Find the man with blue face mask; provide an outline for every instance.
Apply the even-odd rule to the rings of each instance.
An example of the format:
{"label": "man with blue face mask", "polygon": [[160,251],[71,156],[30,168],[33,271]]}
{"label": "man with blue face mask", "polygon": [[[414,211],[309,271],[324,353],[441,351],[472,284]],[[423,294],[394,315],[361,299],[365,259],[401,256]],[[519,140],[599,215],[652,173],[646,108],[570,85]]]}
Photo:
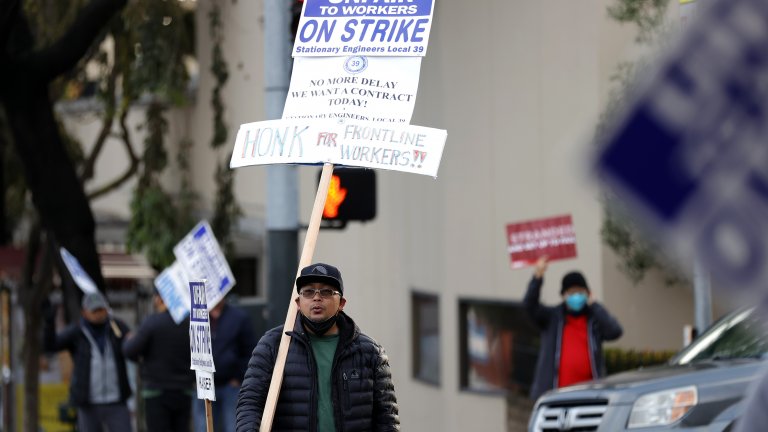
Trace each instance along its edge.
{"label": "man with blue face mask", "polygon": [[562,279],[561,288],[562,303],[556,306],[545,306],[540,303],[540,293],[548,263],[546,256],[539,259],[523,301],[527,312],[541,331],[541,341],[535,376],[531,390],[531,398],[535,399],[548,390],[598,378],[605,375],[605,369],[602,348],[602,342],[618,339],[623,331],[617,320],[600,304],[594,301],[585,278],[581,273],[575,271],[567,273]]}

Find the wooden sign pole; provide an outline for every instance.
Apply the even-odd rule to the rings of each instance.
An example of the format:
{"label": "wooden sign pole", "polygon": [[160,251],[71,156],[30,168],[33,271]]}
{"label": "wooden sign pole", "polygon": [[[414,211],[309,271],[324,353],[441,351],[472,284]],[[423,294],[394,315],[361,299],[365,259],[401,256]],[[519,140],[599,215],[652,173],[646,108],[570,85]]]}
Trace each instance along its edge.
{"label": "wooden sign pole", "polygon": [[[270,432],[274,418],[274,414],[283,378],[285,363],[290,342],[290,338],[285,333],[293,330],[298,310],[295,300],[296,296],[296,288],[294,284],[281,339],[273,372],[269,390],[260,426],[260,432]],[[333,170],[333,164],[326,163],[323,167],[313,208],[302,251],[296,276],[298,277],[302,268],[310,264],[313,256],[323,212]]]}
{"label": "wooden sign pole", "polygon": [[209,399],[205,399],[205,403],[206,421],[207,432],[213,432],[214,430],[213,418],[212,411],[212,403]]}

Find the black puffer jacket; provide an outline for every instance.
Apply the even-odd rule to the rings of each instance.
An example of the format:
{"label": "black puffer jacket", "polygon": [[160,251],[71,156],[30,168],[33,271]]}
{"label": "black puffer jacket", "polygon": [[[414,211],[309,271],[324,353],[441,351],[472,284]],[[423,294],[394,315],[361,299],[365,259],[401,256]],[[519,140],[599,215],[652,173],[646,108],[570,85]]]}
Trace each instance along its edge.
{"label": "black puffer jacket", "polygon": [[[336,426],[339,431],[349,432],[362,431],[400,431],[398,409],[387,356],[382,347],[371,338],[363,334],[351,318],[341,312],[338,319],[340,337],[332,368],[332,396]],[[288,333],[292,338],[286,361],[283,380],[274,418],[272,430],[280,432],[317,431],[317,390],[316,367],[308,337],[297,318],[294,331]],[[255,431],[259,429],[282,333],[282,327],[277,327],[267,332],[261,339],[252,354],[238,398],[236,428],[237,432]]]}

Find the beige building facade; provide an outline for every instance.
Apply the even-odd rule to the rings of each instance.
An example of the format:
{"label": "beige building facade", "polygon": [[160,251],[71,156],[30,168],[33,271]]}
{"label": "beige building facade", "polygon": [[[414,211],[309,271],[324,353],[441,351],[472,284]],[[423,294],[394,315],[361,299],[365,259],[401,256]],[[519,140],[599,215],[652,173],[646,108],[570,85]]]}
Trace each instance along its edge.
{"label": "beige building facade", "polygon": [[[558,303],[560,278],[572,268],[583,271],[597,300],[605,303],[624,325],[625,334],[614,346],[638,349],[676,349],[681,347],[683,326],[693,322],[692,290],[684,287],[667,287],[654,276],[634,287],[617,268],[617,259],[600,240],[602,211],[598,191],[587,168],[594,147],[589,140],[611,87],[610,79],[618,62],[632,56],[634,32],[612,21],[605,12],[610,0],[485,0],[479,1],[437,0],[428,52],[422,63],[419,90],[411,124],[447,129],[448,137],[437,178],[377,170],[377,218],[369,223],[352,223],[344,230],[321,230],[313,260],[339,265],[345,280],[348,313],[387,350],[394,375],[404,431],[506,431],[506,399],[501,392],[481,391],[467,384],[466,367],[478,353],[466,344],[467,305],[473,302],[519,306],[532,270],[511,270],[504,227],[510,223],[570,213],[577,233],[578,258],[551,263],[545,283],[544,302]],[[240,123],[264,120],[263,6],[261,1],[222,2],[225,26],[225,55],[232,73],[224,91],[231,142]],[[203,208],[211,209],[214,199],[213,171],[232,147],[213,155],[208,146],[211,133],[209,46],[206,29],[209,0],[199,0],[198,7],[200,73],[195,106],[172,115],[170,143],[185,135],[196,141],[192,159],[195,186],[203,198]],[[257,293],[265,295],[267,247],[265,225],[267,184],[265,167],[237,168],[236,193],[245,214],[239,227],[238,254],[258,258]],[[427,297],[434,305],[429,349],[436,350],[430,372],[414,370],[418,341],[414,298]],[[317,183],[318,167],[295,167],[299,180],[300,221],[308,223]],[[127,218],[132,185],[94,203],[95,212]],[[103,174],[122,162],[117,148],[109,161],[97,167]],[[83,136],[93,133],[82,115],[72,122]]]}

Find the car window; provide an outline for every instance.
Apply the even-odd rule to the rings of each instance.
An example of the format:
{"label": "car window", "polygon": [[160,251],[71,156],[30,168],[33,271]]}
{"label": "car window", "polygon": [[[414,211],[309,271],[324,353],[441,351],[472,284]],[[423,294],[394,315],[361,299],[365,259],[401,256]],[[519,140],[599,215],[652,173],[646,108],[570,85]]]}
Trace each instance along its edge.
{"label": "car window", "polygon": [[765,325],[761,317],[752,309],[738,311],[727,316],[716,323],[690,345],[671,360],[671,364],[685,364],[706,361],[736,359],[764,359],[768,353],[768,336],[765,330]]}

